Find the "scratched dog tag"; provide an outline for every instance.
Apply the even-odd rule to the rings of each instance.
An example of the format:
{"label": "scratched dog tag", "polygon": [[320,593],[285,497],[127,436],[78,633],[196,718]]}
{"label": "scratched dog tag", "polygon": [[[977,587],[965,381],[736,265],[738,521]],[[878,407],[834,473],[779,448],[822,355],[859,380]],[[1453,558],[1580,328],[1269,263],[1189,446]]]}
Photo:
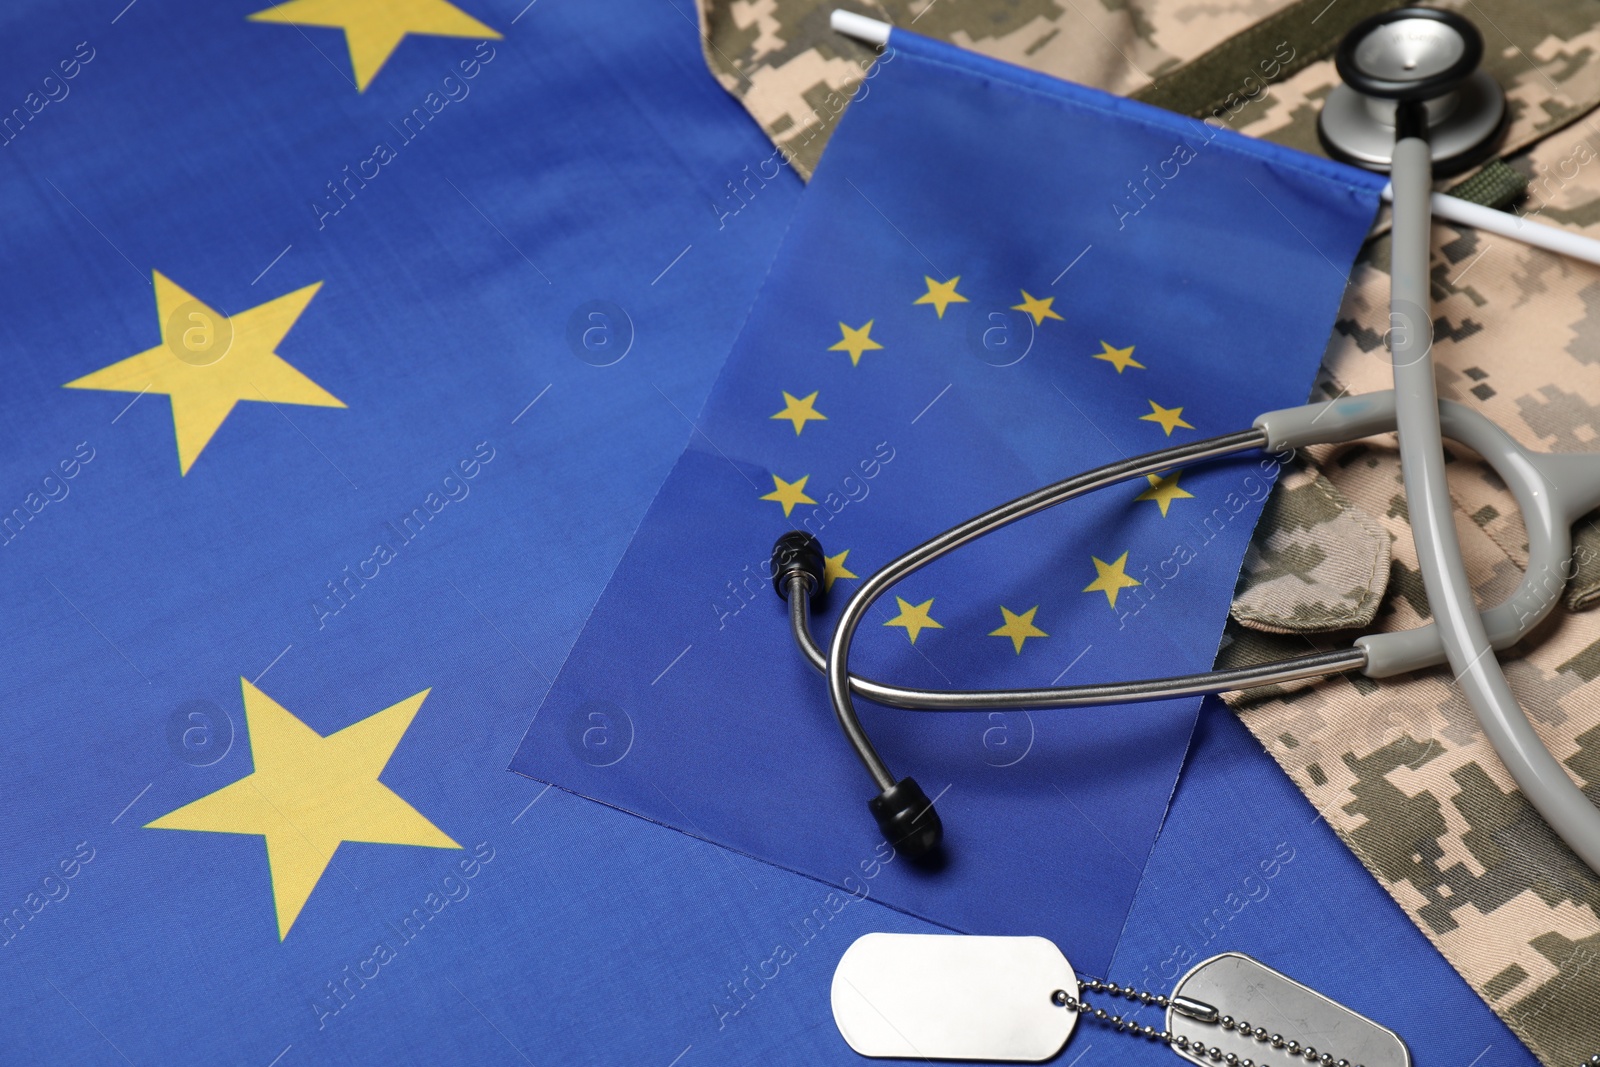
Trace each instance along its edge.
{"label": "scratched dog tag", "polygon": [[[1296,1062],[1308,1067],[1307,1053],[1367,1067],[1411,1067],[1409,1051],[1398,1034],[1243,954],[1227,952],[1199,963],[1180,979],[1173,993],[1174,1000],[1180,997],[1214,1007],[1219,1015],[1233,1018],[1233,1028],[1195,1019],[1172,1007],[1167,1010],[1167,1029],[1194,1042],[1187,1050],[1173,1045],[1173,1051],[1194,1064],[1212,1067],[1229,1056],[1288,1067]],[[1272,1035],[1301,1046],[1298,1056],[1272,1043]],[[1213,1047],[1219,1050],[1217,1058],[1208,1054]]]}
{"label": "scratched dog tag", "polygon": [[875,1057],[1036,1062],[1050,1059],[1062,1050],[1076,1023],[1078,1014],[1055,1005],[1050,998],[1057,989],[1076,994],[1077,977],[1057,946],[1044,938],[868,933],[847,949],[834,974],[831,995],[835,1023],[848,1044],[860,1055]]}

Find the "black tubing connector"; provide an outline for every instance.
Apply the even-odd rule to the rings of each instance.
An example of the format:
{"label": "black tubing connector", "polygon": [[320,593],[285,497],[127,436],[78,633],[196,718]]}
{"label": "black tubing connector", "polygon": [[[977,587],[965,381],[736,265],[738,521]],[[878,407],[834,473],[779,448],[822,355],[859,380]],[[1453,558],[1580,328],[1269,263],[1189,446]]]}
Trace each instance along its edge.
{"label": "black tubing connector", "polygon": [[929,798],[913,778],[907,776],[869,801],[869,807],[883,835],[900,854],[913,861],[929,859],[939,850],[942,840],[942,823]]}
{"label": "black tubing connector", "polygon": [[820,544],[815,537],[801,531],[790,531],[779,537],[774,545],[771,558],[774,588],[781,599],[787,600],[790,579],[796,575],[806,575],[810,580],[812,601],[820,600],[824,589],[825,561]]}
{"label": "black tubing connector", "polygon": [[1397,142],[1407,138],[1418,138],[1426,140],[1429,136],[1426,104],[1420,101],[1402,100],[1396,104],[1395,121],[1395,138]]}

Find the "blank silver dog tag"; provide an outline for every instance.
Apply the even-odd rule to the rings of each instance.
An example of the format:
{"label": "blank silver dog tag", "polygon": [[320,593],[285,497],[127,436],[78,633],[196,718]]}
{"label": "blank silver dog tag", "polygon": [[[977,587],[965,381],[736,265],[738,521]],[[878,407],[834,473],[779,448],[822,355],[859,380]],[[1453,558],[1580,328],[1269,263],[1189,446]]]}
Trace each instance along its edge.
{"label": "blank silver dog tag", "polygon": [[[1336,1060],[1372,1067],[1411,1067],[1409,1051],[1398,1034],[1243,954],[1225,953],[1201,962],[1180,979],[1173,993],[1174,1002],[1182,998],[1215,1008],[1219,1016],[1231,1016],[1235,1023],[1233,1029],[1191,1018],[1175,1007],[1167,1010],[1167,1029],[1201,1045],[1172,1050],[1193,1063],[1211,1067],[1231,1053],[1241,1060],[1310,1067],[1303,1053],[1292,1057],[1286,1049],[1273,1048],[1271,1035],[1315,1049],[1315,1055],[1329,1054]],[[1208,1055],[1211,1048],[1219,1049],[1219,1057]],[[1248,1024],[1249,1034],[1239,1024]]]}
{"label": "blank silver dog tag", "polygon": [[835,972],[831,994],[833,1017],[846,1042],[860,1055],[878,1057],[1038,1062],[1052,1058],[1063,1048],[1076,1023],[1078,1014],[1055,1005],[1050,998],[1057,989],[1075,993],[1079,987],[1072,968],[1055,944],[1043,938],[873,933],[862,936],[846,951]]}

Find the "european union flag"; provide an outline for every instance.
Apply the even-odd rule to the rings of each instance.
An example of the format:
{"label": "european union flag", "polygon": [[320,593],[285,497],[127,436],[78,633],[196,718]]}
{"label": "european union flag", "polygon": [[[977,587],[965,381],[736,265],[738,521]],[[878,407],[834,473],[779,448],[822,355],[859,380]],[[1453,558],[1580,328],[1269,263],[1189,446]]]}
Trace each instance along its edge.
{"label": "european union flag", "polygon": [[[520,771],[963,932],[1045,934],[1090,974],[1107,967],[1187,748],[1198,700],[1045,713],[927,715],[865,707],[863,717],[891,768],[916,775],[943,813],[950,864],[932,874],[892,860],[865,809],[872,790],[829,714],[823,685],[794,649],[764,561],[777,532],[805,529],[823,543],[831,607],[816,623],[824,632],[859,578],[936,532],[1014,495],[1119,457],[1247,427],[1258,412],[1304,401],[1382,181],[1140,105],[1028,73],[897,31],[825,154],[749,321],[682,455],[535,720],[513,766]],[[1273,458],[1254,457],[1156,477],[1006,530],[906,579],[870,618],[851,668],[873,677],[930,688],[1022,687],[1202,671],[1211,663],[1244,548],[1277,468]]]}
{"label": "european union flag", "polygon": [[[729,183],[772,156],[772,147],[705,72],[692,18],[657,0],[234,1],[186,4],[69,1],[8,5],[0,45],[0,183],[7,315],[0,319],[0,592],[6,605],[0,858],[0,1061],[52,1063],[576,1063],[599,1054],[666,1064],[713,1022],[704,1004],[755,950],[756,915],[801,908],[816,886],[744,863],[731,891],[704,893],[728,869],[695,841],[535,787],[504,769],[532,711],[669,466],[746,312],[800,188],[791,175],[769,180],[735,217],[716,209]],[[639,967],[684,967],[699,980],[644,997],[598,966],[575,978],[566,961],[624,959]],[[640,856],[674,876],[605,906]],[[619,1032],[594,1005],[619,992],[651,1004]],[[674,934],[655,948],[639,948],[639,924]]]}
{"label": "european union flag", "polygon": [[[4,195],[7,382],[0,407],[0,588],[6,599],[0,852],[0,1062],[83,1064],[696,1064],[858,1062],[825,1021],[832,966],[852,939],[870,930],[931,930],[918,919],[505,772],[507,759],[674,456],[746,311],[799,190],[744,115],[705,75],[691,11],[655,0],[466,0],[170,3],[12,3],[0,39],[0,189]],[[1146,882],[1130,933],[1159,939],[1188,913],[1161,900],[1226,889],[1234,860],[1275,844],[1291,816],[1324,851],[1341,847],[1293,789],[1246,780],[1244,799],[1283,808],[1279,822],[1243,818],[1232,792],[1183,810],[1197,777],[1174,801],[1183,834]],[[1384,895],[1350,893],[1305,851],[1232,931],[1261,920],[1322,969],[1360,954]],[[1451,1061],[1495,1019],[1462,986],[1433,1047]],[[1437,976],[1409,954],[1359,988],[1378,997]],[[571,741],[589,756],[624,738],[619,725],[581,719]],[[1271,909],[1310,897],[1329,919],[1309,930]],[[1168,958],[1129,937],[1128,972]],[[985,750],[998,760],[1015,732],[997,730]],[[1135,1044],[1129,1062],[1169,1054]],[[1396,910],[1399,937],[1420,936]]]}

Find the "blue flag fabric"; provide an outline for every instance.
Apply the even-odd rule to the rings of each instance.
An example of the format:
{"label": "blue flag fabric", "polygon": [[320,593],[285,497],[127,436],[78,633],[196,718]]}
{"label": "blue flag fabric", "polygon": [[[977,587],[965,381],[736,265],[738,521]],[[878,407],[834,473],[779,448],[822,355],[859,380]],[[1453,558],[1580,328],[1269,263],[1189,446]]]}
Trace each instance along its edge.
{"label": "blue flag fabric", "polygon": [[[729,870],[702,846],[590,804],[560,803],[504,769],[532,712],[677,452],[756,291],[800,188],[735,102],[706,77],[691,16],[654,0],[465,0],[399,7],[379,0],[322,8],[245,0],[181,5],[71,1],[7,5],[0,42],[0,182],[6,303],[0,334],[8,377],[0,402],[0,587],[4,602],[0,774],[0,1063],[469,1063],[580,1062],[597,1051],[667,1063],[750,947],[740,930],[814,895],[814,883],[745,870],[737,893],[706,894]],[[654,1031],[616,1031],[591,1008],[628,980],[599,966],[644,928],[677,930],[679,920],[701,932],[636,957],[655,976],[683,966],[700,979],[664,995]],[[644,885],[625,866],[642,855],[672,878]],[[760,168],[769,180],[733,201],[727,185]]]}
{"label": "blue flag fabric", "polygon": [[[751,317],[691,439],[527,734],[514,769],[851,891],[879,867],[884,848],[864,804],[874,791],[835,727],[821,683],[794,649],[764,564],[775,535],[792,527],[816,534],[825,548],[832,606],[817,622],[825,633],[860,576],[937,531],[1016,494],[1119,457],[1246,427],[1258,412],[1303,401],[1377,198],[1380,179],[897,32],[824,156]],[[994,536],[909,578],[868,617],[853,670],[930,688],[1031,686],[1198,671],[1210,665],[1244,548],[1277,466],[1259,455],[1102,493]],[[864,707],[863,718],[895,773],[916,775],[943,815],[951,863],[932,875],[899,863],[875,879],[874,898],[959,931],[1045,934],[1092,974],[1106,968],[1182,762],[1198,700],[1101,710],[936,716]]]}
{"label": "blue flag fabric", "polygon": [[[840,954],[862,932],[933,927],[869,899],[859,898],[504,772],[532,705],[570,645],[688,424],[736,329],[798,191],[739,108],[705,78],[691,13],[653,0],[460,2],[499,38],[408,34],[379,69],[356,68],[338,29],[246,20],[267,1],[189,4],[11,3],[6,8],[0,150],[7,309],[0,331],[12,377],[0,399],[1,583],[6,600],[0,842],[0,1062],[83,1064],[662,1064],[859,1064],[827,1020],[829,981]],[[1222,899],[1233,867],[1292,839],[1297,857],[1227,933],[1310,981],[1334,969],[1357,1006],[1404,1029],[1420,1063],[1531,1063],[1236,725],[1223,759],[1203,745],[1179,790],[1123,944],[1156,944],[1114,964],[1120,980],[1158,970],[1195,896]],[[330,738],[428,689],[379,779],[461,849],[343,841],[281,938],[275,874],[264,835],[145,827],[256,774],[276,749],[256,742],[254,715],[275,740],[297,738],[292,726],[240,681]],[[321,281],[276,354],[345,406],[239,402],[183,474],[170,395],[61,387],[163,343],[152,270],[231,318]],[[191,306],[176,317],[174,358],[213,355],[221,317]],[[1167,1053],[1084,1030],[1069,1054],[1156,1066]],[[1357,988],[1381,952],[1383,982]]]}

